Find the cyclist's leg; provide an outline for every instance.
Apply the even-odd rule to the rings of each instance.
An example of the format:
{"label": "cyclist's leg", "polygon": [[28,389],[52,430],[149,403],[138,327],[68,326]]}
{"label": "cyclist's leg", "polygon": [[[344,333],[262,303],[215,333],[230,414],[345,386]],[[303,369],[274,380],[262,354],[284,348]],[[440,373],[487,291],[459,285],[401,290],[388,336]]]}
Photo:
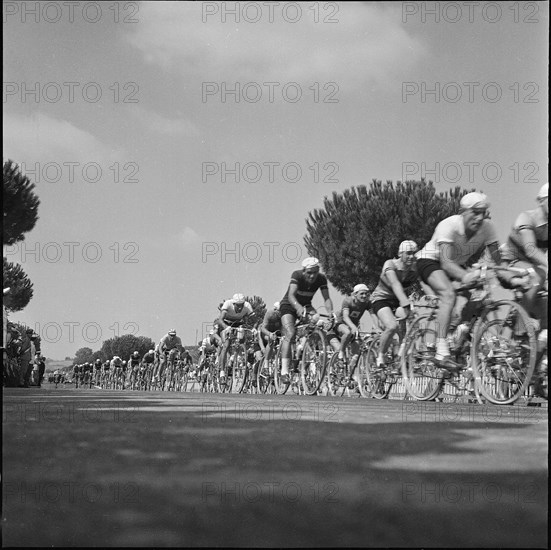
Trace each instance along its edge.
{"label": "cyclist's leg", "polygon": [[379,320],[384,328],[384,330],[381,336],[376,362],[378,366],[384,365],[384,357],[392,339],[398,330],[399,326],[391,307],[385,306],[377,311],[377,316]]}
{"label": "cyclist's leg", "polygon": [[291,344],[295,337],[296,329],[295,324],[296,316],[291,313],[286,313],[282,315],[281,320],[283,337],[281,345],[281,354],[282,358],[281,375],[288,375],[291,362]]}
{"label": "cyclist's leg", "polygon": [[[338,352],[339,359],[344,359],[344,352],[351,338],[352,334],[348,326],[344,323],[339,323],[335,328],[335,330],[330,332],[328,335],[331,345],[336,352]],[[335,336],[341,337],[339,339],[335,338]]]}
{"label": "cyclist's leg", "polygon": [[530,289],[526,291],[520,303],[527,311],[531,316],[539,321],[541,329],[547,329],[547,298],[543,299],[538,295],[538,291],[545,287],[546,271],[540,266],[533,265],[528,262],[519,261],[514,263],[515,267],[527,269],[531,268],[534,269],[534,275],[532,279],[532,285]]}
{"label": "cyclist's leg", "polygon": [[449,346],[446,338],[448,333],[452,314],[455,303],[455,292],[450,280],[446,274],[442,269],[438,269],[431,272],[427,279],[427,283],[439,298],[439,306],[436,317],[436,354],[435,358],[440,360],[450,356]]}

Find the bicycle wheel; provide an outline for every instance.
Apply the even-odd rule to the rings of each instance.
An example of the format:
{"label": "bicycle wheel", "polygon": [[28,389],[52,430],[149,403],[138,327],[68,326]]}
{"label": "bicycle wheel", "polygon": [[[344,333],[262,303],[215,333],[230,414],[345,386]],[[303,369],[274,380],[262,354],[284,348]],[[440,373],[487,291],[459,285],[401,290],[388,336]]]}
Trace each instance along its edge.
{"label": "bicycle wheel", "polygon": [[270,393],[269,388],[274,385],[275,352],[270,349],[266,351],[266,355],[261,361],[256,374],[256,386],[258,393],[263,394]]}
{"label": "bicycle wheel", "polygon": [[324,333],[320,329],[316,329],[308,335],[305,343],[300,367],[300,371],[303,391],[307,395],[314,395],[320,387],[325,375],[327,359],[326,340]]}
{"label": "bicycle wheel", "polygon": [[[233,353],[233,341],[230,339],[226,348],[222,352],[219,360],[219,364],[216,370],[214,385],[215,392],[220,393],[231,393],[231,389],[233,377],[229,365],[229,361]],[[224,377],[221,377],[222,370],[224,373]]]}
{"label": "bicycle wheel", "polygon": [[367,353],[367,366],[366,371],[368,384],[372,398],[381,399],[387,398],[393,383],[387,373],[385,366],[377,366],[376,359],[380,343],[380,337],[372,341]]}
{"label": "bicycle wheel", "polygon": [[191,380],[190,375],[189,368],[191,367],[185,366],[181,372],[180,377],[180,386],[179,391],[181,392],[185,392],[190,391],[193,386],[193,380]]}
{"label": "bicycle wheel", "polygon": [[365,349],[363,349],[361,353],[358,361],[357,370],[357,378],[358,386],[360,394],[363,398],[367,398],[371,397],[371,391],[369,383],[369,378],[367,373],[369,361],[374,361],[377,359],[374,357],[372,358],[367,354],[372,353],[372,349],[370,345]]}
{"label": "bicycle wheel", "polygon": [[401,366],[404,383],[407,391],[414,399],[423,401],[433,399],[440,393],[443,382],[442,373],[433,359],[436,351],[436,330],[434,321],[429,314],[416,319],[409,329],[405,337],[405,343],[402,349]]}
{"label": "bicycle wheel", "polygon": [[[282,360],[281,351],[281,346],[279,346],[275,355],[274,362],[274,369],[273,373],[274,377],[274,384],[277,394],[284,395],[287,391],[291,383],[285,384],[281,381],[281,364]],[[294,345],[293,347],[293,353],[294,351]]]}
{"label": "bicycle wheel", "polygon": [[512,404],[527,392],[534,373],[537,351],[537,344],[534,324],[522,306],[513,301],[503,300],[492,304],[484,310],[475,324],[473,331],[472,354],[475,383],[480,393],[490,402],[496,404]]}
{"label": "bicycle wheel", "polygon": [[247,349],[244,343],[236,343],[235,345],[233,357],[234,359],[232,367],[232,387],[233,393],[242,393],[246,383],[248,372],[247,353]]}
{"label": "bicycle wheel", "polygon": [[338,353],[334,353],[328,363],[326,378],[328,391],[331,396],[336,396],[340,397],[343,395],[347,385],[348,379],[345,359],[340,361],[339,362]]}

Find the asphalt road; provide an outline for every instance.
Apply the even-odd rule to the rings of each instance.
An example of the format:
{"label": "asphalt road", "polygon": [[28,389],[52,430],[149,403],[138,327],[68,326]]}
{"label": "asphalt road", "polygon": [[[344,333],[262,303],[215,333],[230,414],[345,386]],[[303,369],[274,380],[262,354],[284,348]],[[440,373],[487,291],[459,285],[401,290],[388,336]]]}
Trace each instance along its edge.
{"label": "asphalt road", "polygon": [[547,547],[547,459],[548,437],[547,409],[528,407],[498,407],[474,404],[426,403],[321,397],[179,394],[63,389],[45,388],[3,389],[3,491],[2,534],[4,546],[310,546]]}

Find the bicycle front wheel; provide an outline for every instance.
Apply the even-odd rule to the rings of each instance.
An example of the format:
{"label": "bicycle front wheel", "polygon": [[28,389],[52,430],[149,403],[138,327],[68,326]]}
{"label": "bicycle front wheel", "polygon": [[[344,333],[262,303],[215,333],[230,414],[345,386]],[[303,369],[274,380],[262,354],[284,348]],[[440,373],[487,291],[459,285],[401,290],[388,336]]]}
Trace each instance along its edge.
{"label": "bicycle front wheel", "polygon": [[314,395],[319,389],[323,380],[325,375],[327,359],[326,340],[324,333],[320,330],[316,329],[308,335],[304,347],[301,364],[301,378],[303,390],[306,395]]}
{"label": "bicycle front wheel", "polygon": [[247,356],[247,347],[243,344],[236,344],[234,355],[234,360],[232,370],[232,385],[234,393],[242,393],[246,383],[248,371]]}
{"label": "bicycle front wheel", "polygon": [[273,372],[274,378],[274,384],[277,394],[284,395],[287,391],[291,383],[284,384],[281,379],[282,356],[281,349],[281,344],[277,350],[274,360],[274,368]]}
{"label": "bicycle front wheel", "polygon": [[328,363],[327,372],[327,383],[328,391],[331,396],[336,396],[340,397],[343,395],[347,385],[348,379],[344,360],[339,361],[338,353],[334,353]]}
{"label": "bicycle front wheel", "polygon": [[265,356],[262,360],[259,366],[257,374],[257,391],[261,394],[265,394],[269,392],[269,387],[273,385],[273,378],[275,354],[269,349],[268,349]]}
{"label": "bicycle front wheel", "polygon": [[370,390],[371,396],[377,399],[382,399],[387,398],[392,386],[388,377],[384,366],[378,366],[376,360],[380,343],[380,337],[372,341],[367,352],[367,366],[366,370],[368,385]]}
{"label": "bicycle front wheel", "polygon": [[433,399],[440,393],[443,382],[442,373],[434,361],[436,349],[436,327],[433,319],[429,315],[417,318],[409,329],[405,336],[405,342],[402,348],[401,366],[404,383],[407,391],[414,399],[424,401]]}
{"label": "bicycle front wheel", "polygon": [[481,395],[493,404],[511,404],[526,394],[534,373],[537,351],[537,343],[534,323],[522,306],[513,301],[504,300],[493,303],[482,312],[473,329],[472,358],[476,386]]}

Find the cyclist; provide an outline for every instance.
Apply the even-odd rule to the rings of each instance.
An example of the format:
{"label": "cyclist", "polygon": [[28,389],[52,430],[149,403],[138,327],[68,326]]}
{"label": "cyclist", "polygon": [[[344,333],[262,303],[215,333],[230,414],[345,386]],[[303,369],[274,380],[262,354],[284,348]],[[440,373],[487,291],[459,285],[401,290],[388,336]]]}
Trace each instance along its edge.
{"label": "cyclist", "polygon": [[207,362],[207,358],[210,356],[216,356],[219,350],[221,340],[214,329],[209,331],[208,335],[200,342],[198,343],[200,356],[199,361],[199,365],[196,374],[197,379],[204,383],[206,379],[207,373],[205,369]]}
{"label": "cyclist", "polygon": [[289,371],[291,360],[291,342],[295,339],[296,330],[295,321],[308,313],[315,314],[316,312],[311,303],[313,297],[319,288],[321,292],[328,312],[331,316],[333,312],[333,305],[329,295],[326,276],[320,273],[320,261],[314,257],[308,257],[302,263],[302,269],[293,272],[287,291],[280,303],[280,309],[283,334],[283,339],[281,347],[282,357],[281,380],[284,385],[290,382]]}
{"label": "cyclist", "polygon": [[275,341],[282,328],[281,323],[280,302],[275,302],[271,310],[267,310],[262,321],[254,328],[257,330],[257,338],[254,343],[253,349],[255,361],[252,383],[254,388],[256,385],[257,372],[263,357],[265,356],[268,344]]}
{"label": "cyclist", "polygon": [[354,286],[352,295],[344,299],[341,308],[336,315],[336,324],[332,332],[341,339],[339,343],[338,339],[336,347],[334,343],[335,338],[331,340],[331,344],[338,353],[339,362],[344,360],[344,352],[349,341],[354,337],[354,340],[351,345],[352,353],[351,366],[354,366],[358,359],[359,355],[359,326],[362,315],[368,310],[372,308],[372,304],[368,287],[364,284],[358,284]]}
{"label": "cyclist", "polygon": [[139,373],[139,369],[141,361],[138,351],[134,351],[129,357],[127,362],[129,373],[129,379],[130,377],[129,383],[132,384],[132,382],[138,378]]}
{"label": "cyclist", "polygon": [[146,352],[142,358],[142,362],[145,363],[149,365],[153,364],[155,362],[156,352],[155,354],[155,349],[152,349],[147,352]]}
{"label": "cyclist", "polygon": [[259,326],[258,339],[258,344],[255,344],[255,357],[257,361],[261,360],[263,355],[269,342],[273,342],[277,337],[277,333],[281,332],[282,326],[281,321],[280,302],[275,302],[272,309],[266,311],[262,322]]}
{"label": "cyclist", "polygon": [[[227,349],[229,340],[227,338],[232,328],[242,326],[244,322],[248,320],[253,313],[253,309],[250,303],[246,301],[243,294],[235,293],[231,299],[224,302],[220,310],[220,315],[216,322],[218,328],[217,332],[221,339],[222,344],[219,351],[218,360]],[[225,384],[225,373],[222,368],[220,371],[220,383]]]}
{"label": "cyclist", "polygon": [[75,384],[75,388],[79,388],[79,383],[81,372],[82,366],[79,364],[75,364],[73,367],[73,380]]}
{"label": "cyclist", "polygon": [[94,373],[95,385],[99,385],[101,380],[102,362],[100,358],[97,358],[94,363],[93,367]]}
{"label": "cyclist", "polygon": [[111,376],[115,381],[115,383],[120,376],[122,371],[122,359],[118,356],[114,356],[111,361],[110,364],[110,370]]}
{"label": "cyclist", "polygon": [[166,365],[168,353],[173,349],[177,349],[181,352],[183,348],[181,340],[177,335],[175,329],[171,329],[160,341],[158,347],[158,353],[159,361],[158,366],[155,370],[154,375],[155,379],[159,380],[163,373]]}
{"label": "cyclist", "polygon": [[525,294],[521,303],[531,316],[540,320],[542,329],[547,330],[547,301],[538,299],[537,291],[545,284],[548,271],[548,182],[542,186],[537,195],[538,208],[522,212],[515,221],[507,241],[501,248],[503,260],[509,265],[522,268],[530,268],[534,270],[535,283]]}
{"label": "cyclist", "polygon": [[384,358],[392,339],[398,330],[398,323],[396,318],[407,318],[410,313],[410,302],[405,289],[415,283],[418,279],[415,254],[419,251],[417,244],[411,240],[406,240],[399,245],[398,258],[390,259],[384,263],[379,281],[371,297],[373,304],[373,310],[383,328],[376,363],[378,368],[384,366]]}
{"label": "cyclist", "polygon": [[[487,248],[493,261],[499,265],[501,261],[496,230],[488,218],[489,202],[485,194],[472,191],[461,198],[459,214],[448,217],[438,224],[431,239],[417,255],[417,270],[422,281],[428,285],[439,298],[439,306],[436,318],[436,352],[435,359],[438,365],[449,370],[456,370],[460,367],[451,359],[447,336],[456,299],[452,280],[461,282],[461,284],[467,286],[476,282],[480,275],[480,270],[468,270],[467,266],[476,262]],[[512,277],[509,282],[514,286],[523,285],[522,278]]]}
{"label": "cyclist", "polygon": [[110,368],[111,363],[109,359],[106,359],[102,366],[102,381],[105,385],[107,384],[109,380]]}

